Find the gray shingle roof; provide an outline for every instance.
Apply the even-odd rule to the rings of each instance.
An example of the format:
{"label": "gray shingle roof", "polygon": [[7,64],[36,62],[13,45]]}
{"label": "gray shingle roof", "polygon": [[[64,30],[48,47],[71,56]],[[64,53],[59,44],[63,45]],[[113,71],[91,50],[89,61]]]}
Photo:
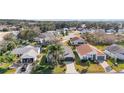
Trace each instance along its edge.
{"label": "gray shingle roof", "polygon": [[38,47],[34,47],[29,45],[24,47],[19,48],[15,48],[12,52],[14,54],[23,54],[31,50],[32,49],[36,51],[38,54]]}
{"label": "gray shingle roof", "polygon": [[107,47],[105,50],[109,50],[107,51],[114,53],[119,53],[124,54],[124,48],[116,44],[114,44],[112,45]]}
{"label": "gray shingle roof", "polygon": [[64,50],[64,57],[71,57],[75,58],[75,57],[71,48],[67,46],[63,46]]}

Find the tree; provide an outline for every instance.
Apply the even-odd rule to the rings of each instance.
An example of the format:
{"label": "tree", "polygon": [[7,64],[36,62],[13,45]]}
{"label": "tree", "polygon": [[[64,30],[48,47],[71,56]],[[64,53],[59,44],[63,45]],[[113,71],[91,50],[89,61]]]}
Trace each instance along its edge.
{"label": "tree", "polygon": [[68,35],[68,31],[65,32],[66,36]]}
{"label": "tree", "polygon": [[18,37],[19,39],[28,40],[32,41],[38,34],[34,31],[32,30],[23,30],[25,31],[21,31],[18,35]]}
{"label": "tree", "polygon": [[15,48],[16,46],[15,42],[11,41],[9,42],[8,42],[7,46],[7,50],[11,50]]}
{"label": "tree", "polygon": [[3,32],[7,32],[9,30],[7,28],[3,28]]}
{"label": "tree", "polygon": [[14,35],[11,33],[10,34],[6,34],[3,38],[5,39],[3,40],[9,41],[13,40]]}
{"label": "tree", "polygon": [[54,64],[55,65],[57,65],[61,63],[63,56],[63,48],[59,45],[50,45],[48,48],[48,57],[47,55],[48,59],[48,62],[50,62]]}

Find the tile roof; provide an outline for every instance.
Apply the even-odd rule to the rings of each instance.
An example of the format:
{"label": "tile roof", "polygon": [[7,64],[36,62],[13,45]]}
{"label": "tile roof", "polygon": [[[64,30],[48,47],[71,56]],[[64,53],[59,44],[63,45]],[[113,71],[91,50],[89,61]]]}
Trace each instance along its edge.
{"label": "tile roof", "polygon": [[88,44],[83,44],[81,45],[76,47],[77,51],[80,55],[86,55],[87,53],[94,52],[98,55],[98,56],[103,55],[105,54],[92,47]]}
{"label": "tile roof", "polygon": [[107,47],[105,50],[107,50],[113,53],[124,53],[124,48],[116,44],[112,44],[112,45]]}
{"label": "tile roof", "polygon": [[83,44],[81,45],[76,47],[77,51],[80,55],[84,55],[88,53],[93,51],[91,47],[87,44]]}
{"label": "tile roof", "polygon": [[38,52],[38,47],[34,47],[29,45],[28,46],[17,48],[13,49],[12,53],[15,54],[23,54],[27,52],[32,49],[37,52]]}

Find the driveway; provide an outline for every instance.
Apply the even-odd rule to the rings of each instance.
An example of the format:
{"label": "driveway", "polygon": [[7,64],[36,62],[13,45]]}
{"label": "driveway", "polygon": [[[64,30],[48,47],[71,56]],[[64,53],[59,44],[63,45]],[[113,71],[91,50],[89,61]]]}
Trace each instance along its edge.
{"label": "driveway", "polygon": [[111,68],[106,61],[103,62],[99,64],[104,68],[105,72],[109,72],[108,73],[110,72],[113,73],[117,72]]}
{"label": "driveway", "polygon": [[74,64],[75,63],[68,63],[67,65],[66,63],[67,71],[66,69],[66,74],[79,74],[76,70]]}

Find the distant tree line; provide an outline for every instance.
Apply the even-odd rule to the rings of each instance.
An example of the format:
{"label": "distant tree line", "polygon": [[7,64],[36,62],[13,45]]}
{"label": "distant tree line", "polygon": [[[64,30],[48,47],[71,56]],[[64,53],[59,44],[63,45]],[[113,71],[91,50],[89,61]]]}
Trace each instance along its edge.
{"label": "distant tree line", "polygon": [[116,30],[117,31],[118,31],[120,23],[122,23],[122,27],[124,27],[124,22],[122,21],[40,21],[24,20],[0,20],[0,24],[14,25],[16,26],[23,27],[27,27],[31,28],[29,27],[34,27],[36,26],[40,28],[41,32],[44,32],[49,30],[53,30],[72,27],[77,27],[77,28],[81,27],[82,24],[86,24],[86,28],[99,28],[107,30],[107,29],[111,29],[111,28]]}

